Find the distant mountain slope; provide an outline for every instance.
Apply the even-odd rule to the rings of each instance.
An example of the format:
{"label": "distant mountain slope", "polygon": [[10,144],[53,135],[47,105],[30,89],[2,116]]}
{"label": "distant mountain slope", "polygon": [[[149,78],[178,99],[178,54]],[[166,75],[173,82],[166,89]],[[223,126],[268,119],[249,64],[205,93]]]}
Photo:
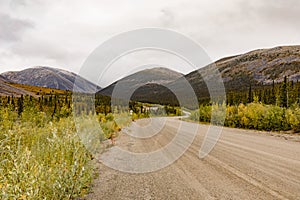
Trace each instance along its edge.
{"label": "distant mountain slope", "polygon": [[[289,80],[295,81],[300,80],[300,46],[284,46],[275,48],[255,50],[244,54],[223,58],[209,65],[192,72],[178,79],[171,81],[171,78],[166,85],[168,87],[159,87],[153,84],[147,84],[141,87],[134,93],[133,98],[136,100],[149,101],[147,102],[159,103],[159,101],[168,102],[177,102],[166,88],[179,88],[183,93],[185,89],[182,85],[182,80],[186,79],[193,88],[199,100],[209,99],[209,95],[207,87],[202,76],[209,77],[212,73],[215,65],[222,77],[226,92],[233,91],[247,91],[250,85],[254,86],[271,84],[273,81],[280,82],[287,76]],[[129,82],[133,79],[135,82],[143,76],[148,77],[152,77],[152,75],[147,75],[149,71],[142,71],[142,76],[138,76],[135,74],[124,78],[125,82]],[[113,90],[113,87],[117,82],[107,88],[103,89],[104,93],[110,91],[105,94],[111,94]],[[160,73],[153,73],[160,80]],[[123,88],[126,92],[126,87]]]}
{"label": "distant mountain slope", "polygon": [[92,91],[93,88],[101,88],[74,73],[64,70],[55,68],[47,67],[34,67],[30,68],[20,71],[15,71],[7,72],[0,74],[8,80],[15,83],[42,87],[53,88],[63,90],[73,90],[73,85],[77,77],[77,81],[79,89],[84,90]]}
{"label": "distant mountain slope", "polygon": [[167,84],[172,82],[183,76],[183,74],[177,72],[166,68],[157,67],[159,68],[146,69],[133,74],[119,80],[110,85],[99,92],[101,94],[110,96],[112,93],[117,83],[119,88],[124,88],[124,90],[131,91],[136,89],[140,87],[141,86],[151,84]]}
{"label": "distant mountain slope", "polygon": [[35,96],[35,94],[34,93],[18,87],[11,85],[9,80],[8,80],[4,77],[0,75],[0,96],[13,96],[30,95]]}
{"label": "distant mountain slope", "polygon": [[[295,81],[300,80],[300,46],[284,46],[268,49],[262,49],[256,50],[243,54],[220,59],[214,63],[185,75],[186,80],[188,80],[195,92],[199,100],[209,99],[209,93],[206,84],[203,80],[202,75],[206,77],[212,74],[215,66],[219,71],[222,77],[226,92],[235,91],[247,91],[251,85],[253,87],[272,84],[273,80],[275,83],[282,82],[285,76],[287,76],[289,80]],[[178,80],[170,84],[174,87],[177,85],[181,87]],[[161,96],[164,96],[165,91],[162,91]]]}
{"label": "distant mountain slope", "polygon": [[[221,59],[214,63],[217,67],[222,75],[223,81],[227,90],[242,90],[249,87],[249,85],[266,84],[271,84],[273,81],[278,82],[284,81],[283,80],[286,75],[292,81],[300,80],[300,46],[284,46],[270,49],[262,49],[249,52],[244,54]],[[188,81],[197,89],[203,87],[203,81],[200,74],[209,74],[212,70],[212,64],[190,73],[185,76]]]}

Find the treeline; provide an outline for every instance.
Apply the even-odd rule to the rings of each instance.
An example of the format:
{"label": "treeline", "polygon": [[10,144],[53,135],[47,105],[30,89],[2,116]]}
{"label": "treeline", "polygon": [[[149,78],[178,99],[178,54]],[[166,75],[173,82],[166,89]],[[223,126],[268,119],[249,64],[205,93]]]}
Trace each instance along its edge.
{"label": "treeline", "polygon": [[0,97],[0,107],[7,108],[9,107],[11,111],[16,111],[20,117],[25,108],[31,107],[35,107],[39,112],[44,112],[47,116],[51,116],[51,119],[58,119],[64,117],[68,117],[72,112],[72,96],[70,92],[66,92],[65,94],[60,94],[42,95],[38,97],[37,98],[32,96],[28,95],[17,97],[12,96]]}
{"label": "treeline", "polygon": [[52,120],[57,120],[70,116],[75,110],[75,114],[81,115],[82,114],[95,114],[97,115],[102,114],[105,116],[111,113],[118,114],[125,113],[129,113],[132,111],[136,119],[138,118],[149,117],[150,115],[155,116],[177,116],[182,114],[179,107],[169,105],[159,106],[155,109],[149,109],[154,106],[148,103],[144,103],[133,101],[129,101],[129,105],[124,106],[120,105],[111,105],[111,99],[109,96],[86,94],[77,94],[72,96],[72,94],[70,91],[66,91],[64,94],[60,93],[50,94],[45,94],[35,97],[28,95],[22,95],[18,97],[12,96],[0,97],[0,107],[8,108],[12,111],[15,111],[20,117],[24,111],[27,107],[35,107],[38,111],[43,113],[47,116]]}
{"label": "treeline", "polygon": [[211,103],[201,104],[198,110],[192,112],[190,119],[195,121],[206,122],[218,125],[224,125],[229,127],[233,127],[251,129],[271,131],[284,131],[289,130],[300,131],[300,82],[288,81],[286,76],[283,82],[277,83],[273,82],[273,84],[264,86],[249,86],[249,90],[246,92],[231,92],[227,94],[227,99],[226,103],[220,104],[216,103],[212,105]]}
{"label": "treeline", "polygon": [[249,85],[248,91],[229,91],[227,94],[227,105],[237,105],[241,103],[245,104],[250,103],[256,101],[269,105],[276,105],[282,107],[287,107],[291,106],[296,103],[300,104],[300,82],[290,80],[290,82],[286,76],[283,81],[279,83],[275,83],[273,80],[273,83],[268,85],[257,84]]}
{"label": "treeline", "polygon": [[201,105],[199,110],[197,110],[191,113],[190,117],[193,121],[197,121],[211,123],[217,125],[224,125],[229,127],[250,129],[270,131],[282,131],[293,130],[296,132],[300,131],[300,107],[295,104],[288,108],[284,108],[279,106],[273,105],[267,105],[257,102],[253,102],[248,104],[230,105],[221,104],[207,105]]}

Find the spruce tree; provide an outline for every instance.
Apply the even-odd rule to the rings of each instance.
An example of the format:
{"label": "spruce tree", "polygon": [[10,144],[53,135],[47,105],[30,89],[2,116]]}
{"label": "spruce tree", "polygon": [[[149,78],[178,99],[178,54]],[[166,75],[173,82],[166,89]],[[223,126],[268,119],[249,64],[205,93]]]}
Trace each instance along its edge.
{"label": "spruce tree", "polygon": [[273,105],[277,104],[276,103],[276,99],[275,88],[275,82],[273,79],[272,86],[272,87],[270,95],[270,99],[269,103]]}
{"label": "spruce tree", "polygon": [[252,88],[250,84],[248,95],[248,101],[246,102],[250,103],[254,101],[253,100]]}
{"label": "spruce tree", "polygon": [[287,98],[287,93],[288,95],[287,90],[287,78],[285,75],[284,79],[283,83],[282,81],[280,96],[280,106],[282,107],[286,107],[284,108],[288,107]]}
{"label": "spruce tree", "polygon": [[18,106],[18,114],[20,117],[23,111],[23,96],[22,94],[20,98],[18,98],[18,104],[17,102]]}

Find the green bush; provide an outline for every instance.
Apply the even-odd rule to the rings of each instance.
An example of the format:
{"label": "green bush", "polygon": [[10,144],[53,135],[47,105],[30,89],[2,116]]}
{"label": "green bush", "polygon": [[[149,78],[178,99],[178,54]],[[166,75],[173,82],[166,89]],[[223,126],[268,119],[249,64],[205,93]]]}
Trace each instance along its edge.
{"label": "green bush", "polygon": [[300,130],[300,109],[299,107],[294,105],[294,106],[286,111],[286,114],[287,122],[291,127],[294,131],[299,132]]}
{"label": "green bush", "polygon": [[114,115],[112,113],[108,113],[110,114],[107,114],[105,118],[107,122],[108,121],[113,121],[114,119]]}
{"label": "green bush", "polygon": [[[9,113],[9,117],[3,114],[0,123],[1,130],[0,135],[0,156],[1,160],[0,165],[0,186],[1,190],[0,195],[0,199],[68,199],[83,195],[87,192],[93,175],[93,168],[90,164],[91,156],[82,144],[76,134],[74,122],[71,118],[62,119],[57,122],[44,123],[43,119],[38,119],[45,115],[33,112],[39,116],[30,116],[30,112],[25,110],[20,120],[15,119],[13,126],[10,126],[10,118],[15,115],[14,111],[1,108],[1,114]],[[40,124],[40,126],[35,125]]]}
{"label": "green bush", "polygon": [[99,113],[98,115],[98,119],[99,123],[104,135],[103,139],[107,139],[111,138],[112,135],[121,130],[121,128],[128,125],[130,121],[130,118],[128,114],[127,113],[123,113],[115,114],[110,113],[105,116],[104,114]]}
{"label": "green bush", "polygon": [[207,106],[209,105],[203,106],[201,104],[199,111],[199,120],[205,122],[210,122],[211,118],[212,106]]}
{"label": "green bush", "polygon": [[240,125],[239,119],[238,116],[238,107],[236,106],[227,106],[226,111],[226,115],[225,126],[234,127],[239,127]]}

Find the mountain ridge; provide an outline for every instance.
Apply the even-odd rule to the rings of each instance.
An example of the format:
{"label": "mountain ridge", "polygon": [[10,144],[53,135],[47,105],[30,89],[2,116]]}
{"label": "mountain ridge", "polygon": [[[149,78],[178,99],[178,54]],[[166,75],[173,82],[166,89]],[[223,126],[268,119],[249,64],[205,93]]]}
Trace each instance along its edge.
{"label": "mountain ridge", "polygon": [[73,86],[76,79],[76,85],[80,90],[85,91],[91,91],[94,89],[100,89],[100,87],[78,75],[72,72],[66,70],[44,66],[37,66],[18,71],[11,71],[2,73],[1,75],[8,80],[14,83],[29,85],[34,86],[44,87],[57,89],[64,90],[73,90]]}
{"label": "mountain ridge", "polygon": [[[150,69],[146,69],[129,75],[98,91],[97,94],[111,96],[116,86],[124,85],[120,88],[126,92],[134,89],[134,97],[136,101],[140,98],[144,100],[155,96],[156,102],[159,97],[164,98],[170,95],[170,91],[166,91],[166,88],[180,87],[180,80],[185,79],[189,82],[199,99],[205,98],[209,97],[208,89],[202,75],[207,76],[217,68],[222,77],[226,92],[235,91],[243,91],[248,90],[249,86],[264,85],[281,82],[286,76],[289,80],[296,81],[300,80],[300,45],[293,46],[280,46],[272,48],[253,50],[243,54],[235,55],[222,58],[206,66],[189,73],[185,75],[166,68],[156,67]],[[19,71],[11,71],[0,74],[0,79],[3,90],[7,91],[11,90],[17,92],[13,85],[6,84],[11,82],[30,85],[67,90],[72,90],[76,77],[79,84],[83,89],[87,87],[90,92],[91,87],[100,89],[96,85],[75,74],[75,73],[60,69],[42,66],[30,68]],[[156,92],[151,91],[152,87]],[[157,86],[162,84],[164,87]],[[24,93],[24,91],[19,92]]]}
{"label": "mountain ridge", "polygon": [[[149,103],[153,98],[153,103],[157,103],[158,96],[166,102],[168,101],[166,98],[170,92],[165,89],[166,88],[182,87],[180,83],[183,78],[187,80],[194,90],[198,98],[201,99],[209,98],[209,93],[205,82],[202,76],[207,76],[212,74],[216,68],[220,73],[227,93],[233,91],[246,91],[249,89],[250,85],[254,87],[260,85],[269,85],[273,83],[273,80],[276,83],[283,81],[284,77],[288,77],[289,80],[296,81],[300,80],[300,45],[296,45],[294,46],[280,46],[272,48],[253,50],[246,53],[222,58],[213,63],[189,73],[175,80],[171,81],[159,90],[157,85],[153,85],[155,92],[151,91],[151,87],[148,83],[138,88],[138,91],[133,94],[135,100],[143,99],[144,100],[148,98]],[[108,88],[105,88],[101,91],[104,91]],[[182,92],[184,92],[184,88],[182,88]],[[114,84],[118,83],[117,80]],[[169,101],[175,101],[174,99]]]}
{"label": "mountain ridge", "polygon": [[155,68],[145,69],[137,72],[120,79],[99,91],[98,93],[104,95],[111,96],[113,91],[115,88],[118,83],[118,86],[130,91],[135,88],[136,89],[143,85],[150,84],[167,84],[183,76],[183,74],[167,68],[157,67],[153,67]]}

